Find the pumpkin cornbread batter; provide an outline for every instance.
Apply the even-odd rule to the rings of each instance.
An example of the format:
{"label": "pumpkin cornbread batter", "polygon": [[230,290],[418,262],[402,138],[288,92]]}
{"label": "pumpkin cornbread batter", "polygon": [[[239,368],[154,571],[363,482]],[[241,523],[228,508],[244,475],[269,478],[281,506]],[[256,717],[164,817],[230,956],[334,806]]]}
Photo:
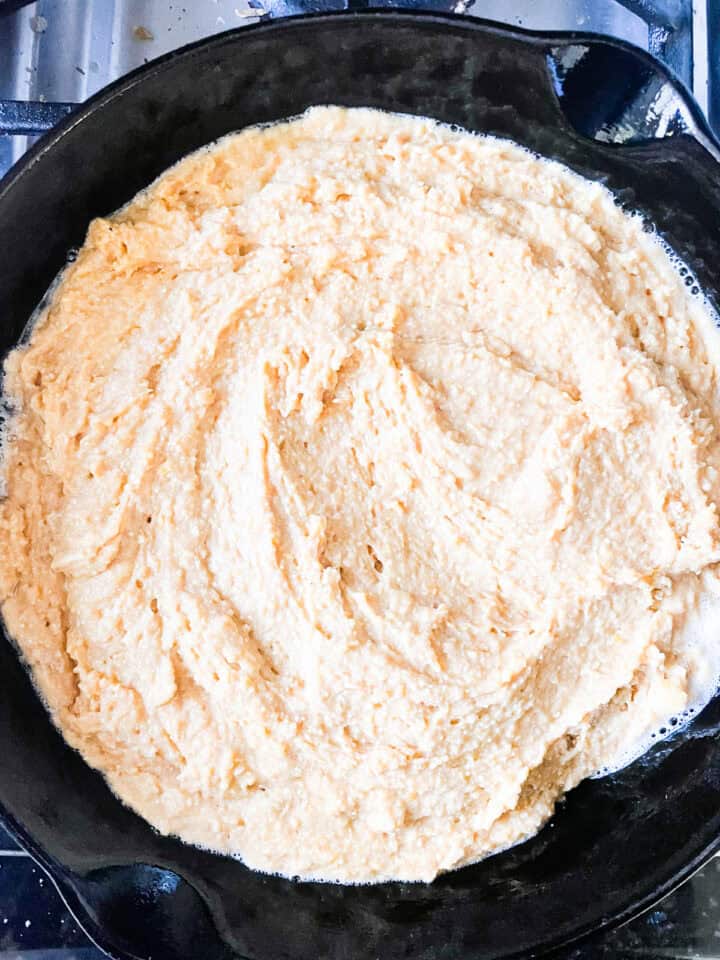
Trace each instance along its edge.
{"label": "pumpkin cornbread batter", "polygon": [[426,879],[533,834],[565,790],[608,764],[713,685],[712,658],[690,642],[687,621],[714,588],[720,555],[717,373],[709,309],[690,296],[666,253],[601,187],[505,142],[471,136],[427,121],[363,110],[319,108],[288,124],[246,130],[187,158],[111,218],[96,221],[27,342],[7,359],[5,389],[17,408],[5,454],[7,497],[0,507],[1,610],[61,731],[124,800],[160,830],[235,855],[258,869],[347,881]]}

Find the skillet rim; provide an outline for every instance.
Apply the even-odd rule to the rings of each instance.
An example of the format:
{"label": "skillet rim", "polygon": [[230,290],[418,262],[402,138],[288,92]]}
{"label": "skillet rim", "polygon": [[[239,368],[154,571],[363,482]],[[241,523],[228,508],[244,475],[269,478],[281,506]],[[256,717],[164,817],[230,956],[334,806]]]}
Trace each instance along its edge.
{"label": "skillet rim", "polygon": [[[136,68],[101,89],[40,138],[0,180],[0,205],[34,165],[43,159],[69,132],[152,76],[162,73],[180,59],[190,62],[198,54],[242,43],[242,38],[255,32],[266,33],[311,29],[317,24],[343,22],[386,22],[390,24],[418,24],[429,29],[455,28],[518,42],[547,51],[553,47],[585,44],[589,46],[602,44],[624,51],[643,63],[672,87],[685,109],[686,135],[694,139],[715,161],[720,162],[720,143],[693,97],[672,69],[630,42],[602,34],[583,31],[539,31],[506,25],[473,15],[387,7],[314,12],[262,20],[213,35],[175,49]],[[597,934],[619,927],[645,912],[684,883],[720,850],[719,833],[701,841],[695,853],[685,866],[658,883],[660,867],[645,886],[645,892],[635,897],[622,909],[589,921],[557,940],[551,936],[532,947],[504,954],[504,960],[512,960],[556,952],[571,945],[576,945]],[[112,944],[83,905],[68,876],[72,872],[44,850],[0,801],[0,822],[48,874],[70,912],[92,941],[110,956],[122,960],[136,960],[136,956]],[[603,143],[610,150],[636,153],[651,145],[660,150],[668,138],[649,138],[639,144]],[[568,125],[566,136],[581,142],[594,142]],[[194,886],[190,875],[182,877],[197,891],[215,921],[211,906]],[[29,674],[25,661],[15,648],[23,669]]]}

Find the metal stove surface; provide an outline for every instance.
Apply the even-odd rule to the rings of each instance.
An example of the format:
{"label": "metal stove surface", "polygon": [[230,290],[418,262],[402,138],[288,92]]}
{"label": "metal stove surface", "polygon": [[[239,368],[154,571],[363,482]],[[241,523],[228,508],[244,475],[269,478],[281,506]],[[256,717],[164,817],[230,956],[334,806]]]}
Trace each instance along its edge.
{"label": "metal stove surface", "polygon": [[[232,0],[62,0],[38,0],[34,4],[15,0],[0,0],[0,99],[35,102],[28,126],[43,129],[58,116],[51,104],[81,102],[104,85],[141,64],[186,43],[263,18],[302,12],[374,6],[400,6],[463,12],[533,29],[571,29],[616,35],[650,51],[673,67],[720,130],[720,0],[543,0],[373,0]],[[28,148],[27,136],[0,136],[0,175]],[[18,118],[0,114],[0,131],[11,129]]]}
{"label": "metal stove surface", "polygon": [[[55,105],[79,103],[114,79],[153,58],[189,42],[263,18],[285,16],[293,13],[373,6],[399,6],[460,12],[534,29],[572,29],[615,35],[646,49],[668,63],[693,92],[715,129],[720,134],[720,0],[485,0],[220,0],[36,0],[0,0],[0,100],[29,101],[26,110],[0,113],[0,176],[22,155],[34,136],[12,134],[20,118],[24,131],[46,129],[63,110]],[[103,954],[92,945],[72,919],[47,876],[0,827],[0,960],[101,960]],[[720,958],[720,859],[716,859],[650,912],[625,927],[567,953],[564,960],[623,960],[627,958]]]}

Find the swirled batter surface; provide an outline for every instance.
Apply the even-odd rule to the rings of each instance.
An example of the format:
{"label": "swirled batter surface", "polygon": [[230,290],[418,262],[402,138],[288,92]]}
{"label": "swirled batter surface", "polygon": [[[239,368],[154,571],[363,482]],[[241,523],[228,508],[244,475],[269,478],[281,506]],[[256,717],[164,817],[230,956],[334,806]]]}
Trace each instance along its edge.
{"label": "swirled batter surface", "polygon": [[689,704],[709,665],[687,639],[687,619],[712,589],[720,556],[717,376],[708,308],[690,296],[665,251],[602,188],[506,142],[470,136],[424,120],[322,107],[291,123],[242,132],[185,159],[113,217],[96,221],[28,341],[7,359],[5,390],[18,408],[5,454],[7,497],[0,507],[0,594],[5,618],[61,731],[124,800],[160,830],[240,857],[261,870],[350,881],[429,878],[535,833],[561,794]]}

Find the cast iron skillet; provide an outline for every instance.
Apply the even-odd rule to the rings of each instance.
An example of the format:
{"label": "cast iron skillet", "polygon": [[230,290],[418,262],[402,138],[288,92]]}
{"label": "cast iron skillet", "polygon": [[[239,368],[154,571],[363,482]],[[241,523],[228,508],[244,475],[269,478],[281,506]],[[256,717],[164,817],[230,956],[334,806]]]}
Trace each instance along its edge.
{"label": "cast iron skillet", "polygon": [[[367,105],[428,116],[514,139],[610,186],[627,207],[644,212],[677,251],[714,302],[720,289],[720,185],[717,148],[695,105],[661,66],[625,45],[578,35],[541,35],[503,29],[465,17],[373,11],[274,21],[213,38],[150,64],[100,93],[43,140],[0,185],[0,349],[15,343],[33,309],[94,216],[112,212],[179,157],[231,130],[296,114],[311,104]],[[689,875],[720,846],[720,696],[687,728],[611,778],[586,782],[568,796],[547,828],[528,842],[476,865],[442,876],[432,884],[351,887],[295,882],[250,872],[239,863],[161,837],[115,799],[101,778],[67,747],[50,723],[9,641],[0,641],[0,800],[5,820],[19,839],[51,873],[73,912],[92,937],[116,958],[296,960],[386,958],[505,958],[551,949],[638,913]]]}

